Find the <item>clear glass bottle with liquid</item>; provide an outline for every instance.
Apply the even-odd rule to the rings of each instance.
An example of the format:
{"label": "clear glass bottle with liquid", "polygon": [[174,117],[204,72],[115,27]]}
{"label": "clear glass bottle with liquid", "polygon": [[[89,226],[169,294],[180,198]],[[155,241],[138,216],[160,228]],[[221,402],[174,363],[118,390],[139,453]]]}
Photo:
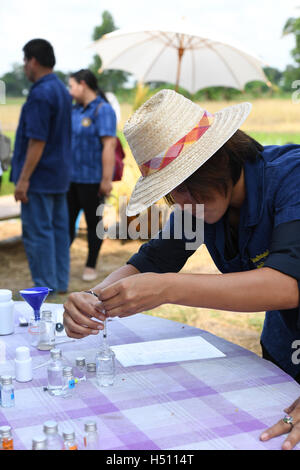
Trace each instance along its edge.
{"label": "clear glass bottle with liquid", "polygon": [[0,429],[0,450],[12,450],[14,449],[12,433],[12,430],[10,426],[1,426]]}
{"label": "clear glass bottle with liquid", "polygon": [[99,435],[97,429],[97,423],[93,421],[89,421],[85,423],[84,428],[85,432],[84,439],[84,446],[86,450],[100,450],[100,446]]}
{"label": "clear glass bottle with liquid", "polygon": [[62,395],[65,397],[70,397],[73,395],[75,387],[75,380],[72,367],[67,366],[63,368],[63,386]]}
{"label": "clear glass bottle with liquid", "polygon": [[96,374],[96,364],[95,362],[91,362],[86,364],[86,377],[87,379],[94,378]]}
{"label": "clear glass bottle with liquid", "polygon": [[96,355],[96,373],[97,381],[98,385],[104,387],[113,385],[115,376],[115,353],[109,348],[104,347],[99,350]]}
{"label": "clear glass bottle with liquid", "polygon": [[62,450],[63,446],[63,440],[61,436],[59,435],[58,430],[58,426],[57,422],[49,420],[44,423],[43,427],[43,431],[46,437],[46,442],[47,450]]}
{"label": "clear glass bottle with liquid", "polygon": [[64,442],[63,449],[66,450],[78,450],[78,444],[76,440],[75,433],[74,431],[65,431],[67,432],[63,432],[63,438]]}
{"label": "clear glass bottle with liquid", "polygon": [[3,408],[7,408],[15,406],[14,386],[13,385],[11,376],[2,376],[1,379],[1,405]]}
{"label": "clear glass bottle with liquid", "polygon": [[56,324],[53,320],[51,311],[42,311],[41,315],[40,326],[40,330],[39,341],[36,349],[43,350],[50,350],[54,348],[55,342],[55,328]]}
{"label": "clear glass bottle with liquid", "polygon": [[46,435],[37,435],[39,436],[34,436],[32,439],[32,450],[47,450],[47,439]]}
{"label": "clear glass bottle with liquid", "polygon": [[55,348],[50,351],[51,357],[50,363],[47,368],[48,380],[48,387],[47,387],[49,395],[61,395],[63,387],[63,370],[62,353],[60,349]]}
{"label": "clear glass bottle with liquid", "polygon": [[30,339],[30,345],[36,348],[38,345],[40,338],[40,330],[41,324],[40,326],[41,321],[39,317],[35,317],[35,315],[31,316],[29,322],[28,331]]}
{"label": "clear glass bottle with liquid", "polygon": [[76,360],[76,366],[74,372],[78,378],[85,378],[86,376],[85,370],[86,366],[86,362],[84,357],[77,357]]}

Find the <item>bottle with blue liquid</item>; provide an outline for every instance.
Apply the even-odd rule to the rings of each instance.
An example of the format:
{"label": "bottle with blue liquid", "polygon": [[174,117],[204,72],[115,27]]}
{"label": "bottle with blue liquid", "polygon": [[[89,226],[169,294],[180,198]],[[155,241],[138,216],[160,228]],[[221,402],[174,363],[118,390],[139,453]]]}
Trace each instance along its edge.
{"label": "bottle with blue liquid", "polygon": [[2,376],[1,379],[1,406],[4,408],[14,407],[15,405],[14,387],[12,381],[12,377],[10,376]]}

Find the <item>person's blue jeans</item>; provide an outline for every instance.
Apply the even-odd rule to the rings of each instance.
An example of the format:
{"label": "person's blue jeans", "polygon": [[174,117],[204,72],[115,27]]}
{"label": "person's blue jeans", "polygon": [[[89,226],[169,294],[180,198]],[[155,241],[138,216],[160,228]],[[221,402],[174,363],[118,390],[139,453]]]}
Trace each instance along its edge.
{"label": "person's blue jeans", "polygon": [[54,291],[66,291],[68,287],[70,258],[69,253],[69,231],[68,210],[66,197],[66,193],[60,194],[51,194],[28,192],[29,203],[22,203],[21,215],[22,223],[23,241],[31,272],[32,277],[35,287],[45,286],[50,288]]}

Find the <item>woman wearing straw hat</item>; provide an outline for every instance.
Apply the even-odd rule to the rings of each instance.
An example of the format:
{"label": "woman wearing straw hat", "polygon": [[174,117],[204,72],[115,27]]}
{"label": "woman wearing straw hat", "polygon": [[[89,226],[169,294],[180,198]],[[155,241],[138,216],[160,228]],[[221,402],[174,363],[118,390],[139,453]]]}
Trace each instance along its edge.
{"label": "woman wearing straw hat", "polygon": [[[185,204],[191,205],[194,221],[196,220],[198,204],[204,204],[204,242],[221,274],[214,275],[178,273],[194,250],[186,249],[186,238],[175,238],[176,223],[173,211],[167,226],[168,237],[164,236],[165,229],[138,251],[128,262],[87,293],[72,293],[65,305],[64,322],[68,336],[79,338],[98,333],[102,326],[91,320],[92,315],[104,321],[103,308],[107,316],[128,316],[166,303],[242,312],[267,311],[261,341],[264,357],[272,361],[300,382],[300,366],[292,361],[292,344],[299,337],[300,324],[299,313],[300,247],[300,146],[294,145],[263,147],[239,129],[251,110],[251,104],[243,103],[228,107],[212,115],[196,104],[171,90],[162,90],[140,107],[126,123],[124,133],[142,174],[135,187],[127,209],[127,215],[137,214],[163,197],[184,209]],[[292,424],[287,417],[260,438],[265,439],[290,431]],[[300,421],[300,413],[294,405],[289,410],[295,422]],[[295,445],[295,426],[284,446]]]}

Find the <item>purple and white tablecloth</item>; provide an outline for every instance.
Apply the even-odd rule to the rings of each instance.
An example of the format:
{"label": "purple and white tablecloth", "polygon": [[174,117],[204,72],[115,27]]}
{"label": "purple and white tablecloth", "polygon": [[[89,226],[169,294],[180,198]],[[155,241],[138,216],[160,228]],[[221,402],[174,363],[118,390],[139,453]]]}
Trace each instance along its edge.
{"label": "purple and white tablecloth", "polygon": [[[32,436],[41,433],[43,423],[51,418],[58,422],[60,431],[71,426],[74,430],[81,446],[84,430],[84,422],[90,419],[97,421],[102,448],[109,450],[164,450],[179,449],[183,450],[210,449],[280,449],[283,441],[283,436],[264,443],[258,439],[262,431],[284,416],[283,409],[292,403],[300,394],[300,387],[294,380],[274,365],[251,352],[202,330],[161,318],[140,314],[123,319],[114,319],[108,323],[109,342],[110,346],[165,339],[201,336],[224,353],[225,357],[142,366],[123,367],[117,361],[117,375],[114,387],[99,388],[95,376],[77,385],[73,398],[50,397],[42,388],[47,385],[46,367],[35,369],[33,381],[24,384],[15,382],[15,408],[0,408],[0,425],[10,425],[13,429],[15,449],[30,449]],[[62,344],[61,348],[66,361],[73,367],[77,356],[84,355],[88,363],[93,361],[101,339],[97,336],[90,336],[84,339]],[[29,344],[26,328],[16,327],[15,334],[0,337],[0,342],[6,345],[6,362],[0,365],[0,375],[13,370],[13,362],[16,347]],[[49,353],[31,348],[34,368],[49,359]],[[17,306],[19,312],[25,311],[27,307],[21,301]],[[43,308],[54,309],[60,306],[47,303]]]}

